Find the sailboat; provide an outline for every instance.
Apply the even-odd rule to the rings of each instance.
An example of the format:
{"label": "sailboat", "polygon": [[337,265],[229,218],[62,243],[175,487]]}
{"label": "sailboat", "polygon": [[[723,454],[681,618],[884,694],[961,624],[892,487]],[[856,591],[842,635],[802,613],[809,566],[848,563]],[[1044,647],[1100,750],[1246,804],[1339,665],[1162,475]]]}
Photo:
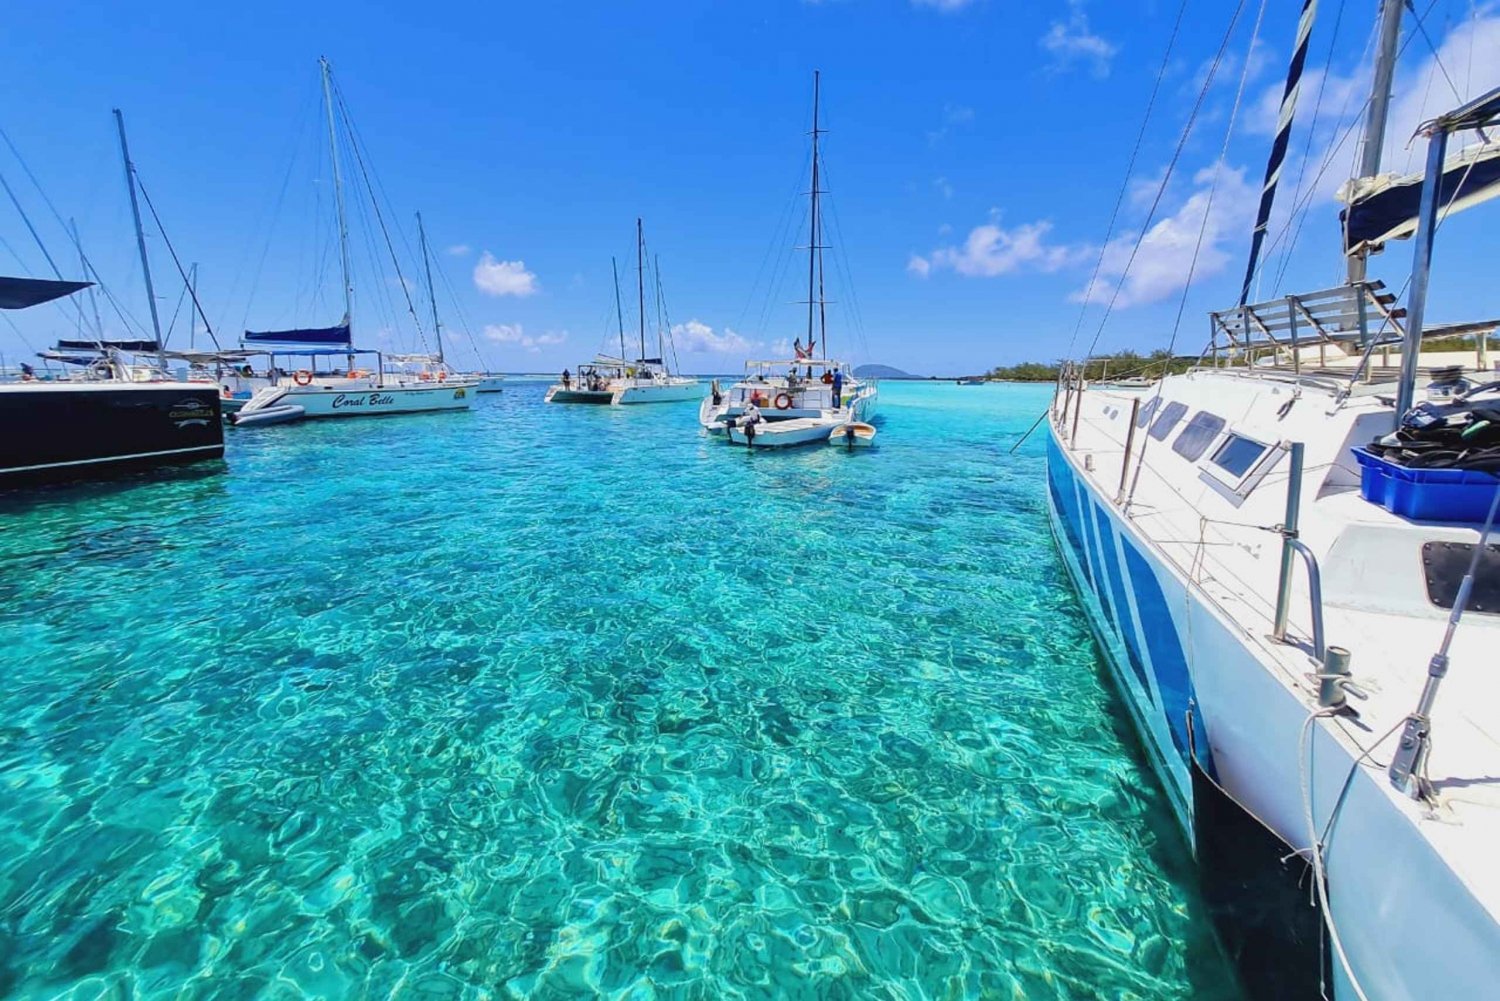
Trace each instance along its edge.
{"label": "sailboat", "polygon": [[658,324],[656,357],[647,357],[644,241],[642,220],[637,218],[637,229],[639,336],[637,357],[627,361],[618,271],[614,273],[619,339],[619,357],[599,355],[592,360],[577,366],[577,374],[568,373],[566,379],[550,386],[544,398],[544,402],[622,405],[689,401],[698,397],[698,380],[673,373],[666,361],[665,339],[671,335],[662,322]]}
{"label": "sailboat", "polygon": [[[361,416],[468,409],[472,404],[479,380],[451,372],[443,361],[440,335],[436,355],[392,355],[355,347],[352,339],[353,295],[348,228],[340,167],[330,63],[325,57],[319,61],[327,120],[344,301],[344,317],[333,327],[245,332],[242,344],[268,347],[271,384],[257,391],[231,419],[235,425],[273,424],[305,418]],[[361,366],[355,362],[361,356],[374,358],[373,365]],[[289,374],[279,361],[295,367]]]}
{"label": "sailboat", "polygon": [[[1124,394],[1085,383],[1073,367],[1060,380],[1047,420],[1047,496],[1053,534],[1125,704],[1195,853],[1214,923],[1255,996],[1396,999],[1494,996],[1500,977],[1500,724],[1500,674],[1500,548],[1497,535],[1500,394],[1482,345],[1498,321],[1436,327],[1425,315],[1438,218],[1496,192],[1484,152],[1445,158],[1450,136],[1500,124],[1500,89],[1426,122],[1427,167],[1417,181],[1380,179],[1380,162],[1402,14],[1402,0],[1385,0],[1362,161],[1345,216],[1347,279],[1339,286],[1252,303],[1250,292],[1293,117],[1314,4],[1304,7],[1239,304],[1210,314],[1211,339],[1196,370],[1162,378],[1149,392]],[[1407,305],[1366,274],[1366,258],[1378,243],[1416,234]],[[1457,332],[1479,337],[1474,363],[1423,373],[1423,340]],[[1387,350],[1400,351],[1399,370],[1377,363]]]}
{"label": "sailboat", "polygon": [[[0,489],[38,483],[77,480],[124,471],[219,459],[225,454],[218,387],[175,381],[164,368],[162,338],[138,201],[135,168],[129,153],[122,112],[114,111],[154,334],[153,339],[105,339],[101,324],[95,339],[64,340],[40,357],[74,367],[71,377],[39,380],[30,366],[23,367],[21,381],[0,384]],[[42,250],[57,275],[56,280],[0,276],[0,309],[27,310],[92,287],[94,282],[64,280],[43,245]]]}
{"label": "sailboat", "polygon": [[[875,414],[878,392],[876,380],[856,378],[847,363],[828,355],[823,260],[825,234],[821,214],[820,161],[820,74],[815,70],[812,139],[812,175],[810,192],[806,350],[797,345],[793,358],[746,361],[746,377],[723,390],[715,379],[710,394],[700,403],[699,424],[710,433],[726,435],[731,443],[756,448],[780,448],[827,442],[865,445],[872,441],[876,430],[867,423]],[[860,424],[856,434],[845,426]]]}

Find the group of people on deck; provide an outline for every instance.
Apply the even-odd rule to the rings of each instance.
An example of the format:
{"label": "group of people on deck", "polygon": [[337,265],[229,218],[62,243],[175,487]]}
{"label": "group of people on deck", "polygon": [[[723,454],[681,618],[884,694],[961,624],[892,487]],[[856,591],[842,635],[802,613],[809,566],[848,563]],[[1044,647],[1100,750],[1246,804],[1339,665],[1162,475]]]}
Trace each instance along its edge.
{"label": "group of people on deck", "polygon": [[[608,380],[596,371],[581,368],[578,374],[578,387],[580,391],[603,392],[609,388]],[[566,368],[561,372],[561,382],[564,390],[571,390],[573,378],[570,371]]]}

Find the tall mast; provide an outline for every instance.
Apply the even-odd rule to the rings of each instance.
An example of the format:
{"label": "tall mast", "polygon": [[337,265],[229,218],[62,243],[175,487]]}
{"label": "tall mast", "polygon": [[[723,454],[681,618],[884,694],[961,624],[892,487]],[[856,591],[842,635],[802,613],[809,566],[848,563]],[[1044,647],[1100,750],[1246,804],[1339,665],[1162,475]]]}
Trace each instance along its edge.
{"label": "tall mast", "polygon": [[[1380,31],[1367,120],[1362,145],[1358,177],[1373,177],[1380,169],[1402,18],[1402,0],[1381,0]],[[1365,280],[1367,252],[1363,249],[1348,257],[1348,276],[1351,283]]]}
{"label": "tall mast", "polygon": [[430,258],[426,236],[421,214],[417,212],[416,217],[419,230],[419,236],[432,314],[434,332],[437,346],[436,354],[439,365],[445,364],[441,328],[435,297],[435,288],[433,282],[430,265]]}
{"label": "tall mast", "polygon": [[135,168],[129,154],[122,112],[118,109],[114,109],[129,194],[148,303],[155,338],[158,348],[158,360],[164,366],[165,360],[161,353],[162,341],[157,304],[149,266],[149,260],[136,191]]}
{"label": "tall mast", "polygon": [[349,325],[352,321],[352,287],[347,225],[342,188],[331,83],[331,66],[326,57],[320,57],[319,63],[324,94],[335,196],[335,201],[340,244],[342,277],[345,307],[344,324]]}
{"label": "tall mast", "polygon": [[[815,283],[820,256],[819,163],[819,121],[820,71],[814,70],[814,105],[813,109],[810,226],[808,285],[808,354],[811,358],[815,343],[815,307],[818,303],[815,293]],[[825,346],[823,358],[827,358]]]}
{"label": "tall mast", "polygon": [[653,267],[655,286],[657,310],[658,317],[657,322],[658,357],[662,359],[663,366],[666,368],[664,336],[665,324],[664,309],[664,301],[659,264],[659,255],[653,255]]}
{"label": "tall mast", "polygon": [[621,361],[625,361],[625,345],[623,327],[623,310],[616,258],[612,256],[611,261],[617,305],[617,323],[620,347],[619,352]]}
{"label": "tall mast", "polygon": [[637,221],[638,237],[638,280],[640,360],[644,360],[646,356],[644,345],[645,315],[644,310],[644,246],[642,221],[639,217]]}

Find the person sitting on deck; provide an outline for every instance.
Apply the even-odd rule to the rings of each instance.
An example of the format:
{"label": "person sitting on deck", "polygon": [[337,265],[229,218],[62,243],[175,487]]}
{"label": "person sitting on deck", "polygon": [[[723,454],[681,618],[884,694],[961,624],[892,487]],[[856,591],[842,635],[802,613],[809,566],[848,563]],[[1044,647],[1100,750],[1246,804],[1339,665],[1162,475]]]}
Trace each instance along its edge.
{"label": "person sitting on deck", "polygon": [[825,369],[821,377],[821,382],[825,385],[830,385],[834,382],[834,377],[831,371]]}
{"label": "person sitting on deck", "polygon": [[841,407],[843,380],[844,378],[841,369],[835,369],[832,379],[832,388],[833,406],[835,410]]}
{"label": "person sitting on deck", "polygon": [[561,374],[562,384],[565,390],[571,389],[571,373],[566,367]]}

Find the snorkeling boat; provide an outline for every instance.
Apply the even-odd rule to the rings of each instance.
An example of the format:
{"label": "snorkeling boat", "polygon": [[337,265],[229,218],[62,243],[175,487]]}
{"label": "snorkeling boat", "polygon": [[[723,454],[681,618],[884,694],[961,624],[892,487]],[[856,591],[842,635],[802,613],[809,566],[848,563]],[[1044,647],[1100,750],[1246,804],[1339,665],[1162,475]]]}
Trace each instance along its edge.
{"label": "snorkeling boat", "polygon": [[[1048,413],[1048,511],[1059,549],[1138,732],[1193,847],[1208,909],[1252,996],[1399,999],[1492,997],[1500,980],[1500,664],[1500,394],[1484,343],[1500,321],[1429,329],[1425,316],[1437,219],[1497,193],[1500,161],[1444,161],[1449,136],[1500,124],[1499,90],[1425,123],[1427,170],[1403,189],[1374,185],[1348,202],[1344,224],[1350,279],[1341,286],[1251,304],[1243,291],[1239,305],[1210,315],[1211,341],[1195,371],[1163,377],[1148,394],[1104,391],[1065,371]],[[1408,306],[1364,275],[1365,256],[1375,245],[1416,231]],[[1424,339],[1457,332],[1477,338],[1466,370],[1422,372]],[[1383,59],[1393,59],[1402,4],[1386,2]],[[1377,78],[1373,123],[1383,128],[1389,65]],[[1375,363],[1389,350],[1399,351],[1399,370]],[[1380,132],[1365,141],[1379,168]]]}
{"label": "snorkeling boat", "polygon": [[565,378],[549,387],[543,402],[610,405],[684,402],[697,399],[700,391],[698,380],[673,373],[665,360],[671,336],[670,325],[665,318],[665,307],[658,265],[655,275],[658,314],[656,356],[647,358],[645,280],[646,269],[642,219],[637,219],[638,291],[638,353],[634,361],[627,361],[623,314],[618,272],[613,258],[619,351],[618,357],[600,354],[591,362],[579,366],[576,375],[565,372]]}
{"label": "snorkeling boat", "polygon": [[819,126],[820,73],[814,72],[814,84],[808,255],[807,348],[797,338],[792,359],[746,361],[747,377],[722,390],[719,380],[712,381],[709,396],[700,403],[699,424],[708,433],[725,435],[730,443],[755,448],[781,448],[826,442],[835,431],[854,423],[867,424],[875,414],[878,392],[876,380],[855,378],[848,364],[829,358],[823,276],[823,254],[826,238],[822,224],[819,138],[823,131]]}
{"label": "snorkeling boat", "polygon": [[505,379],[503,375],[487,373],[475,373],[471,376],[477,380],[475,391],[482,394],[497,394],[503,392]]}
{"label": "snorkeling boat", "polygon": [[875,414],[879,391],[874,379],[844,378],[836,400],[834,390],[834,373],[846,371],[848,366],[835,359],[750,360],[746,366],[753,374],[722,391],[715,379],[710,396],[700,405],[700,425],[710,433],[727,435],[731,443],[761,448],[772,448],[819,443],[827,439],[831,431],[853,422],[868,423]]}

